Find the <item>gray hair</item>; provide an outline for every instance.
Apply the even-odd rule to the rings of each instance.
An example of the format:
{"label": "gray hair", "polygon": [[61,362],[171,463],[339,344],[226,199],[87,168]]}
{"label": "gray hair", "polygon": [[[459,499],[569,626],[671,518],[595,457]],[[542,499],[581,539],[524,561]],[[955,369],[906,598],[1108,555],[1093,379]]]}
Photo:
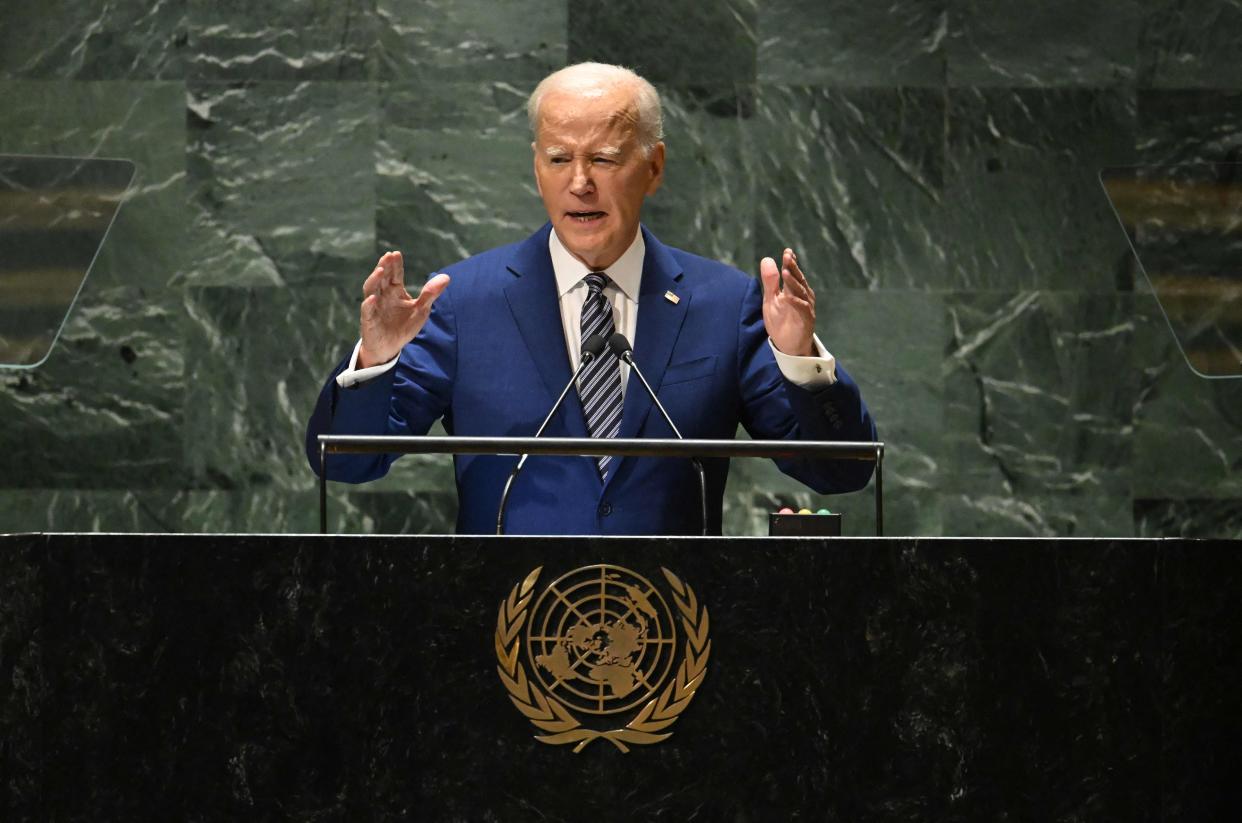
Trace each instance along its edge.
{"label": "gray hair", "polygon": [[541,81],[528,99],[527,108],[528,121],[533,135],[538,137],[539,110],[543,99],[548,92],[566,86],[609,86],[625,84],[634,86],[634,101],[636,108],[636,128],[638,141],[645,155],[649,155],[657,143],[663,139],[663,122],[660,96],[652,84],[630,69],[621,66],[590,62],[585,62],[569,66],[550,74]]}

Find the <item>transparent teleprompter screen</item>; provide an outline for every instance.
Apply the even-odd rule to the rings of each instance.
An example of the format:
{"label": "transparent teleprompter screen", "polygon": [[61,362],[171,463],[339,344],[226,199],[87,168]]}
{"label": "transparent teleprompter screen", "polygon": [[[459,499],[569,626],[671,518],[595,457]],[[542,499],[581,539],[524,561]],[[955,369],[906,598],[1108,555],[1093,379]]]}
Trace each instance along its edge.
{"label": "transparent teleprompter screen", "polygon": [[1109,168],[1101,171],[1101,182],[1129,240],[1140,267],[1151,286],[1179,346],[1191,368],[1205,378],[1242,377],[1242,163]]}
{"label": "transparent teleprompter screen", "polygon": [[0,368],[32,368],[45,361],[55,343],[131,184],[135,169],[133,162],[117,159],[0,155]]}

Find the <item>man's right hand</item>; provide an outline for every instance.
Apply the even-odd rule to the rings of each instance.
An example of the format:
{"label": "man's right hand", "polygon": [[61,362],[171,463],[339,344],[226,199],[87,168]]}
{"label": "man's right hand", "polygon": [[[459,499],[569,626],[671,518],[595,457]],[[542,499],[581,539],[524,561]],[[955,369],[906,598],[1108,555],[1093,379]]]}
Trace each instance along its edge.
{"label": "man's right hand", "polygon": [[365,368],[386,363],[398,355],[402,347],[416,336],[427,320],[433,303],[449,284],[450,278],[445,274],[436,274],[422,288],[417,298],[412,298],[404,286],[404,269],[401,252],[388,252],[379,259],[376,267],[364,283],[360,317],[360,333],[361,341],[356,368]]}

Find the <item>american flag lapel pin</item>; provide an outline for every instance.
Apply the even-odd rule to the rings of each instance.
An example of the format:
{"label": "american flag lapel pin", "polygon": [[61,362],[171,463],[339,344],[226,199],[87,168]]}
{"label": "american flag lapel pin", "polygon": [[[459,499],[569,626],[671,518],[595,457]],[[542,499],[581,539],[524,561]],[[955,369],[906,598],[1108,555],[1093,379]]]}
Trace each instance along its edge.
{"label": "american flag lapel pin", "polygon": [[674,293],[670,290],[671,291],[666,291],[664,296],[666,300],[675,305],[679,303],[680,299],[679,296]]}

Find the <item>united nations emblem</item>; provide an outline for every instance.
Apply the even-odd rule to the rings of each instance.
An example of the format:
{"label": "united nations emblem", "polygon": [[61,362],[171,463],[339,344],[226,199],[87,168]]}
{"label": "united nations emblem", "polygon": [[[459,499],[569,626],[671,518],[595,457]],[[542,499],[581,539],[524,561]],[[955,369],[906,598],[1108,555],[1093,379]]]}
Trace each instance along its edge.
{"label": "united nations emblem", "polygon": [[[513,704],[541,731],[534,739],[553,745],[576,744],[572,751],[579,752],[593,740],[605,739],[626,753],[629,745],[655,744],[672,736],[668,730],[687,707],[704,678],[710,650],[708,611],[699,605],[693,591],[667,569],[661,569],[672,595],[672,608],[659,588],[642,576],[618,566],[600,564],[576,569],[551,582],[536,598],[533,593],[543,567],[533,570],[500,605],[495,640],[499,674]],[[609,728],[628,715],[625,725]]]}

